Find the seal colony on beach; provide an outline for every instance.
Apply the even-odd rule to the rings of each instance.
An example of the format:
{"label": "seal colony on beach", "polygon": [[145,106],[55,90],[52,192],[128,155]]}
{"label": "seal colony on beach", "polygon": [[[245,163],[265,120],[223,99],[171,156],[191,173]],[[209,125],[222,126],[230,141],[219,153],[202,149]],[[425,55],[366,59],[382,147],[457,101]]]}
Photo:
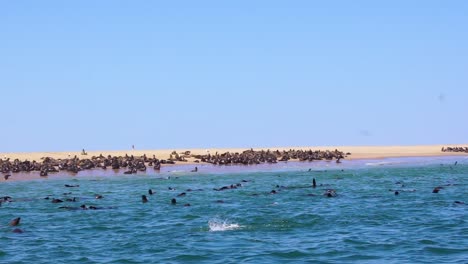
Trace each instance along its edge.
{"label": "seal colony on beach", "polygon": [[139,173],[144,173],[149,169],[150,173],[162,171],[162,167],[174,164],[194,165],[189,171],[196,173],[203,169],[203,164],[209,164],[218,166],[237,165],[271,164],[290,161],[306,161],[310,162],[318,160],[335,161],[338,165],[344,159],[350,161],[358,159],[377,159],[399,157],[454,156],[467,156],[468,147],[464,144],[457,145],[432,145],[410,146],[333,146],[284,148],[260,149],[219,149],[163,150],[147,150],[109,151],[101,152],[97,151],[63,152],[0,153],[2,157],[0,161],[0,182],[32,179],[38,176],[45,177],[56,175],[62,176],[68,174],[74,175],[82,171],[98,170],[102,173],[119,175],[124,174],[131,175]]}
{"label": "seal colony on beach", "polygon": [[[0,159],[0,172],[5,174],[4,179],[7,180],[11,175],[11,173],[28,172],[39,172],[40,177],[46,177],[51,173],[64,172],[76,173],[83,171],[95,169],[101,169],[105,170],[111,168],[117,172],[121,169],[125,169],[124,174],[133,174],[146,171],[147,167],[151,167],[158,172],[163,164],[174,164],[177,162],[187,162],[188,158],[196,159],[194,163],[204,163],[216,165],[252,165],[264,163],[271,163],[284,162],[292,160],[303,161],[328,160],[338,160],[343,159],[352,153],[345,153],[336,149],[332,151],[328,150],[294,150],[294,149],[279,151],[262,150],[256,151],[251,149],[240,152],[209,153],[202,155],[194,155],[189,150],[180,154],[175,151],[172,152],[167,159],[158,159],[155,155],[148,157],[145,153],[141,156],[137,156],[125,154],[124,156],[101,155],[88,158],[79,158],[77,155],[71,158],[57,159],[50,157],[43,157],[40,161],[32,160],[34,161],[15,159],[12,161],[8,158]],[[198,167],[195,167],[191,172],[198,172]]]}
{"label": "seal colony on beach", "polygon": [[459,152],[468,153],[468,147],[442,147],[441,151],[444,152]]}

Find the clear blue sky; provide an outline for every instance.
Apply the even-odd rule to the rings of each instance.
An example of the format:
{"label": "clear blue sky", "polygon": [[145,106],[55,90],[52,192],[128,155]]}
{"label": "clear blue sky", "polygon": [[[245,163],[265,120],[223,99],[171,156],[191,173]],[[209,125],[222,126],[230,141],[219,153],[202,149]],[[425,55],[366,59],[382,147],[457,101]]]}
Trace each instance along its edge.
{"label": "clear blue sky", "polygon": [[47,151],[129,149],[133,143],[137,149],[294,146],[306,145],[392,145],[468,143],[468,1],[176,1],[15,1],[0,2],[0,106],[1,112],[0,151]]}

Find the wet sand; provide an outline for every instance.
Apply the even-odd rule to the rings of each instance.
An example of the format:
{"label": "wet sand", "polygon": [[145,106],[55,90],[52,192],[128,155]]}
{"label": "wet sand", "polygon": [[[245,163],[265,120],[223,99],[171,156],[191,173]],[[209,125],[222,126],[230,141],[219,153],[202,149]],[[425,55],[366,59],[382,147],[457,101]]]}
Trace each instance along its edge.
{"label": "wet sand", "polygon": [[[442,147],[447,147],[466,146],[467,144],[457,144],[455,145],[435,145],[413,146],[311,146],[305,147],[301,146],[283,147],[255,148],[254,150],[265,150],[280,151],[293,149],[300,150],[338,150],[352,154],[346,156],[345,160],[349,161],[367,159],[378,159],[403,157],[460,156],[468,156],[468,153],[442,152]],[[50,157],[56,159],[72,158],[76,155],[79,159],[88,159],[94,156],[104,155],[121,156],[129,155],[140,156],[145,154],[149,157],[155,156],[159,159],[167,159],[174,150],[180,154],[189,150],[193,156],[199,154],[203,155],[208,153],[212,154],[230,152],[232,153],[244,151],[249,148],[231,148],[229,149],[190,149],[156,150],[133,150],[111,151],[87,151],[87,155],[81,155],[81,151],[59,152],[41,152],[19,153],[0,153],[0,158],[5,158],[34,161],[32,160],[41,161],[45,157]],[[149,168],[147,172],[141,173],[148,175],[173,171],[188,172],[196,166],[210,170],[223,167],[218,165],[213,165],[205,163],[196,163],[194,157],[188,157],[186,162],[178,162],[174,165],[164,164],[160,173]],[[88,175],[107,176],[123,175],[124,170],[100,169],[95,169],[77,172],[76,174],[65,172],[51,173],[45,178],[50,179],[68,177],[72,176],[77,177]],[[12,174],[8,181],[40,179],[38,172],[22,172]],[[281,161],[279,165],[271,164],[256,165],[264,169],[281,167]],[[0,174],[0,182],[4,182],[3,174]],[[303,162],[308,164],[313,163],[319,163],[323,161],[316,161],[312,162]],[[241,165],[231,166],[238,169],[244,167]]]}

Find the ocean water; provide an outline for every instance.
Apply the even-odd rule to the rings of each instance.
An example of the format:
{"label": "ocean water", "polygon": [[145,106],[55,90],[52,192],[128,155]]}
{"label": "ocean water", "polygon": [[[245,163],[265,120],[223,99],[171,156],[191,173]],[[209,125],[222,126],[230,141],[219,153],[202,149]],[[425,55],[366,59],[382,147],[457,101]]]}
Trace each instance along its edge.
{"label": "ocean water", "polygon": [[[144,174],[114,177],[84,172],[77,176],[29,181],[6,182],[0,183],[0,196],[12,196],[13,202],[3,203],[0,209],[0,263],[282,263],[286,262],[301,263],[468,263],[468,163],[465,158],[410,158],[358,161],[346,161],[342,164],[321,162],[303,163],[286,163],[273,165],[220,167],[200,166],[198,173],[189,173],[187,167],[164,168],[162,173],[148,172]],[[14,217],[21,217],[20,228],[24,233],[14,233],[8,224]],[[46,196],[63,199],[76,197],[77,202],[50,203]],[[239,183],[243,186],[218,192],[213,189]],[[322,194],[328,189],[336,189],[337,197],[327,197]],[[81,204],[96,206],[98,210],[79,210]],[[439,193],[431,193],[436,186],[443,186]],[[142,204],[141,195],[147,195],[149,201]],[[311,187],[313,177],[317,182],[317,188]],[[177,199],[177,205],[170,204],[172,197]],[[64,184],[80,186],[68,189]],[[103,199],[94,199],[97,194],[103,195]],[[154,195],[148,195],[149,188],[154,191]],[[394,195],[394,190],[399,190],[399,195]],[[185,196],[177,197],[184,192]]]}

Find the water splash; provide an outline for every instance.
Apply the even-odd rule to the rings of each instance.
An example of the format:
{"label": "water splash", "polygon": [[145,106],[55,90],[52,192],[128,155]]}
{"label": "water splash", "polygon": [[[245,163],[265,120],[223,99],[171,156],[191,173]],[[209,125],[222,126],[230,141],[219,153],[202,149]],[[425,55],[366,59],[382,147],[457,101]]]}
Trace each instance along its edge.
{"label": "water splash", "polygon": [[212,232],[222,231],[235,230],[240,228],[243,226],[239,226],[241,225],[235,223],[231,223],[227,220],[223,220],[215,218],[208,221],[209,231]]}

